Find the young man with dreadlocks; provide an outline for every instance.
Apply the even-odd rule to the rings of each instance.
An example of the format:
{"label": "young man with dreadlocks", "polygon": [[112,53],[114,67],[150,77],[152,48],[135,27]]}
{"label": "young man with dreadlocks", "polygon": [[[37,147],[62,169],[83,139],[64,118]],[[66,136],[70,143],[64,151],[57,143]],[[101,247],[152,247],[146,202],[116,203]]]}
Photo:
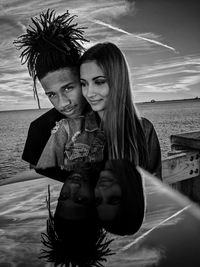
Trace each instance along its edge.
{"label": "young man with dreadlocks", "polygon": [[[37,78],[54,107],[49,111],[31,123],[22,157],[26,161],[34,168],[37,166],[39,173],[64,182],[54,216],[50,212],[47,224],[47,234],[43,234],[43,244],[49,248],[44,255],[48,261],[54,262],[55,266],[61,264],[68,266],[102,266],[100,262],[110,253],[108,246],[110,242],[105,240],[105,234],[99,225],[93,197],[94,193],[91,189],[91,185],[98,177],[98,169],[103,158],[104,140],[104,135],[99,129],[95,115],[90,109],[82,95],[79,74],[78,64],[83,48],[80,42],[86,41],[83,36],[83,29],[72,23],[74,17],[67,12],[57,17],[54,11],[48,10],[32,20],[33,25],[28,28],[26,33],[20,36],[14,43],[18,49],[23,49],[21,56],[22,65],[27,62],[29,73],[33,80],[33,90],[39,104],[39,99],[37,93],[36,82]],[[77,169],[82,169],[83,173],[77,173]],[[48,151],[44,149],[47,143]],[[100,163],[92,167],[95,162]],[[62,191],[66,190],[63,196]],[[44,153],[40,159],[43,150]]]}
{"label": "young man with dreadlocks", "polygon": [[103,132],[99,129],[96,116],[90,109],[86,101],[82,95],[79,74],[78,62],[80,58],[83,48],[80,42],[88,41],[83,37],[83,28],[78,28],[76,24],[71,24],[75,16],[70,16],[68,12],[56,17],[55,12],[49,10],[45,13],[41,13],[39,18],[32,19],[33,26],[29,26],[26,33],[20,36],[14,43],[18,49],[23,49],[21,56],[22,65],[27,62],[30,75],[33,79],[34,84],[33,89],[39,104],[36,85],[36,80],[39,80],[46,94],[54,107],[49,111],[31,123],[22,157],[26,161],[40,173],[44,175],[61,181],[66,178],[66,173],[61,171],[63,169],[70,171],[74,169],[78,166],[102,161],[105,140]]}

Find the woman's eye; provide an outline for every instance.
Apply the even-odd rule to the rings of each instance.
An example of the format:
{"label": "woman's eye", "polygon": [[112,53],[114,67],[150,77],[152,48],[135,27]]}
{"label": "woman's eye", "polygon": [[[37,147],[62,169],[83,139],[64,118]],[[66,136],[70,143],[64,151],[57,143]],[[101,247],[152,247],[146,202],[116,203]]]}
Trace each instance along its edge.
{"label": "woman's eye", "polygon": [[79,83],[81,84],[81,87],[83,87],[87,85],[83,82]]}
{"label": "woman's eye", "polygon": [[109,202],[110,204],[115,205],[119,204],[121,200],[121,196],[112,196],[111,198],[110,196]]}
{"label": "woman's eye", "polygon": [[106,83],[106,80],[97,80],[94,82],[98,85],[101,85]]}

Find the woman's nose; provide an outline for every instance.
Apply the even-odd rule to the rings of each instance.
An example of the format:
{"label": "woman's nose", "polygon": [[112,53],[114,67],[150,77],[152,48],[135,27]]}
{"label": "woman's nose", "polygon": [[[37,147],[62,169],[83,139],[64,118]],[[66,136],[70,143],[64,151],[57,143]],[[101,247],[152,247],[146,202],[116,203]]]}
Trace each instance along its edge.
{"label": "woman's nose", "polygon": [[94,86],[91,84],[89,84],[88,87],[87,93],[87,97],[90,97],[88,98],[95,96],[96,94]]}
{"label": "woman's nose", "polygon": [[95,202],[96,206],[100,205],[102,202],[102,197],[99,189],[97,188],[95,188]]}

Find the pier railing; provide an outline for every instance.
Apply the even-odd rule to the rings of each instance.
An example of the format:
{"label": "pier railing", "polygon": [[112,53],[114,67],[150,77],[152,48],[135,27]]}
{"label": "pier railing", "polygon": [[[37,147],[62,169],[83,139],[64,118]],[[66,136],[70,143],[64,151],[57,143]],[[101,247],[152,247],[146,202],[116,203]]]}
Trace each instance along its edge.
{"label": "pier railing", "polygon": [[170,136],[171,146],[171,150],[172,151],[168,152],[168,157],[162,161],[162,172],[163,182],[169,184],[174,188],[178,190],[188,197],[192,200],[200,204],[200,131],[196,132],[191,132],[174,135]]}

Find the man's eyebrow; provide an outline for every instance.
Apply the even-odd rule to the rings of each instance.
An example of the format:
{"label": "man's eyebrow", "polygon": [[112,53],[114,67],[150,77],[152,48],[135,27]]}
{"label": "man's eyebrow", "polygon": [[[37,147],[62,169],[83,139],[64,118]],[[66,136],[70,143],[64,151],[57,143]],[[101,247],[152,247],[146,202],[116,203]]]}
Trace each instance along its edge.
{"label": "man's eyebrow", "polygon": [[67,83],[61,86],[61,89],[65,88],[74,84],[76,83],[74,82],[71,82]]}
{"label": "man's eyebrow", "polygon": [[[61,86],[61,89],[63,89],[74,84],[76,82],[70,82],[68,83],[67,83]],[[47,95],[48,94],[52,94],[53,92],[53,94],[56,92],[52,91],[48,91],[44,93]]]}

